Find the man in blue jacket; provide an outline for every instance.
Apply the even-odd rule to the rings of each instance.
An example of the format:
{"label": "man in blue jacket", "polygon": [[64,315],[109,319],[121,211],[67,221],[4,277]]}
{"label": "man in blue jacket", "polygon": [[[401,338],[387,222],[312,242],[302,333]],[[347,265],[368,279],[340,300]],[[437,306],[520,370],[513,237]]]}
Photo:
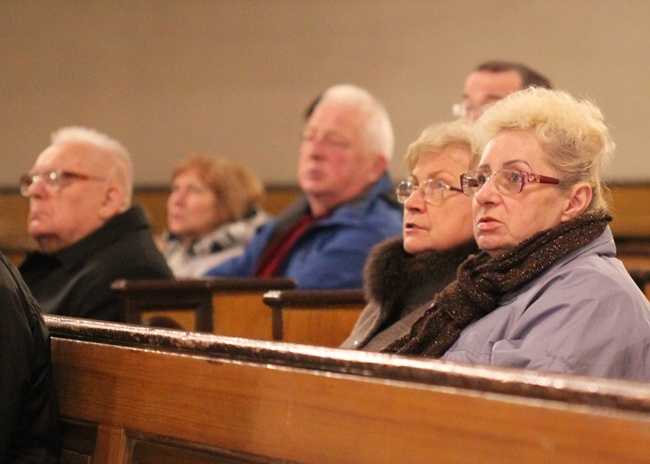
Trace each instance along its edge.
{"label": "man in blue jacket", "polygon": [[395,199],[394,187],[387,173],[387,166],[394,147],[394,136],[391,121],[383,105],[365,90],[352,85],[345,84],[331,87],[323,93],[305,125],[299,154],[298,179],[302,195],[275,218],[265,225],[241,255],[209,271],[207,276],[249,276],[260,277],[285,276],[295,279],[299,289],[327,289],[362,288],[362,267],[372,246],[387,238],[401,234],[402,211]]}

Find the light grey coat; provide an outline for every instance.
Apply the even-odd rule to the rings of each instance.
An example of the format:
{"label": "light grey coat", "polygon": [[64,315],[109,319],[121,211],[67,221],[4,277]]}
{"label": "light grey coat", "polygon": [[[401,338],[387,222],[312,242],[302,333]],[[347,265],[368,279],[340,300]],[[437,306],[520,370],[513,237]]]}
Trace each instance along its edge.
{"label": "light grey coat", "polygon": [[609,226],[600,237],[557,262],[548,270],[527,284],[503,297],[494,311],[465,328],[459,338],[441,359],[478,364],[483,364],[644,381],[650,380],[650,306],[647,299],[630,277],[620,260],[615,257],[616,249]]}

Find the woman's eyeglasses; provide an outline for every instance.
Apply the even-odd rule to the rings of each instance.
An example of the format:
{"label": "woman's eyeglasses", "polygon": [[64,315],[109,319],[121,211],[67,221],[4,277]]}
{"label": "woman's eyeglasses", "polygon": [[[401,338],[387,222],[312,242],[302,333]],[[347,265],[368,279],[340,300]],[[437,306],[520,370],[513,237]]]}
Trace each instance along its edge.
{"label": "woman's eyeglasses", "polygon": [[460,181],[462,192],[469,197],[475,196],[479,191],[489,180],[493,180],[498,192],[507,195],[513,195],[521,192],[527,183],[554,184],[559,184],[560,180],[555,178],[513,169],[504,169],[491,174],[480,171],[471,171],[461,174]]}
{"label": "woman's eyeglasses", "polygon": [[397,186],[396,193],[398,202],[404,204],[411,195],[417,190],[419,190],[423,197],[425,202],[435,205],[441,204],[445,191],[463,192],[460,188],[453,187],[437,179],[430,179],[421,183],[419,186],[407,181],[402,182]]}

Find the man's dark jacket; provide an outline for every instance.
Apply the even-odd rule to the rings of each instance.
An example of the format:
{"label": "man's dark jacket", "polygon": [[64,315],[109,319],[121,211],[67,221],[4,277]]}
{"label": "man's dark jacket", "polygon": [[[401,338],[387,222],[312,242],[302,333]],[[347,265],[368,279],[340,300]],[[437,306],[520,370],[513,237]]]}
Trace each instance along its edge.
{"label": "man's dark jacket", "polygon": [[100,228],[72,245],[52,254],[37,252],[31,253],[19,267],[21,274],[45,313],[114,321],[118,321],[120,317],[120,305],[118,297],[110,287],[111,283],[118,279],[141,279],[172,278],[173,275],[164,258],[155,245],[147,219],[139,206],[133,206],[128,210],[112,218]]}
{"label": "man's dark jacket", "polygon": [[4,256],[0,253],[0,462],[16,464],[30,463],[51,464],[58,462],[60,443],[59,415],[51,364],[49,332],[43,320],[38,305],[16,269]]}

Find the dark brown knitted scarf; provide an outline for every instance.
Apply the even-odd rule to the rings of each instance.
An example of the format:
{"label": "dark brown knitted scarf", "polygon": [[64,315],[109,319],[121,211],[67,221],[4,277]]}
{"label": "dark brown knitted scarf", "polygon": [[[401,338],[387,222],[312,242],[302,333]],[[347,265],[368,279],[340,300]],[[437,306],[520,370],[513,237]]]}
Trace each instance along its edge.
{"label": "dark brown knitted scarf", "polygon": [[602,234],[612,217],[601,213],[589,213],[562,223],[554,228],[541,232],[524,241],[499,257],[491,258],[485,251],[469,257],[458,269],[457,279],[437,294],[431,306],[413,325],[409,334],[393,342],[381,351],[403,354],[413,354],[437,358],[443,355],[458,338],[464,327],[494,310],[502,296],[538,276],[554,263],[571,252],[589,243]]}

